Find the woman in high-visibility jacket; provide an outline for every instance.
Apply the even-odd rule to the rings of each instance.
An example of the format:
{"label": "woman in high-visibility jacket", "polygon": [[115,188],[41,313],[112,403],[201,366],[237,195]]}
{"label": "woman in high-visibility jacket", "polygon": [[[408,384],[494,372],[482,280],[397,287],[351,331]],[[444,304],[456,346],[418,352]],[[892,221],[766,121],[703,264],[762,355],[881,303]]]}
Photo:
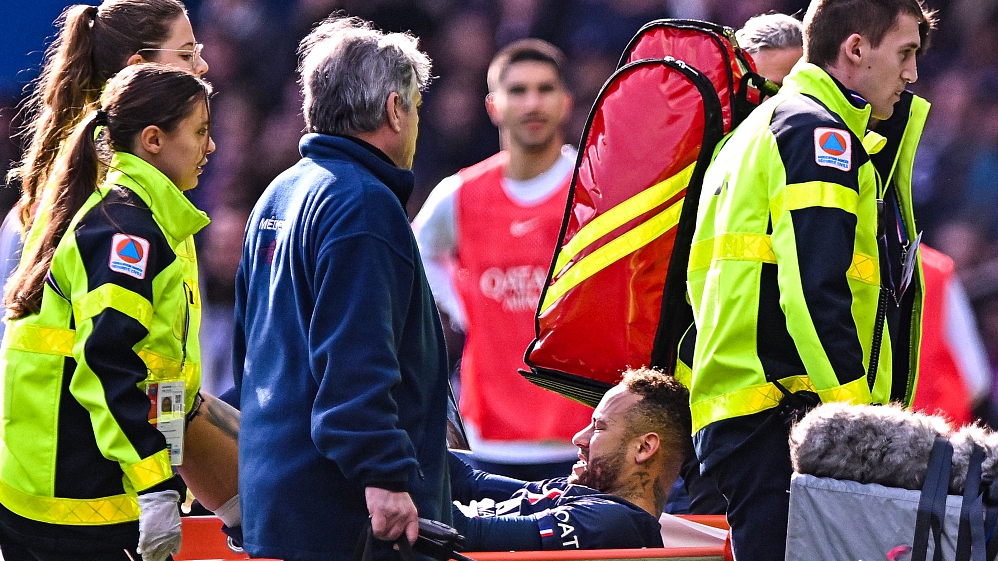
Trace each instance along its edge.
{"label": "woman in high-visibility jacket", "polygon": [[[12,169],[10,180],[21,185],[22,197],[0,225],[0,280],[9,279],[20,258],[23,236],[35,221],[44,221],[58,191],[47,188],[57,162],[63,159],[66,141],[75,126],[90,112],[96,109],[100,94],[109,78],[128,65],[156,62],[191,71],[201,77],[209,68],[181,0],[105,0],[98,6],[80,4],[67,7],[55,24],[60,30],[56,38],[48,47],[37,83],[25,103],[25,122],[19,133],[27,143],[24,156]],[[236,482],[236,441],[232,433],[238,413],[204,393],[205,406],[188,431],[187,460],[180,469],[186,483],[202,505],[212,510],[230,527],[241,525]],[[0,336],[6,324],[0,323]]]}
{"label": "woman in high-visibility jacket", "polygon": [[63,151],[63,146],[73,129],[87,113],[94,110],[105,82],[127,65],[149,62],[157,62],[191,70],[201,76],[210,68],[203,59],[183,3],[178,0],[106,0],[98,6],[79,4],[67,7],[58,20],[59,34],[47,49],[37,83],[25,102],[25,121],[19,133],[26,142],[26,149],[21,160],[12,167],[9,178],[21,186],[21,198],[4,220],[0,233],[0,282],[8,279],[18,262],[23,234],[30,228],[40,210],[52,204],[44,194],[46,185]]}
{"label": "woman in high-visibility jacket", "polygon": [[[5,300],[10,321],[0,352],[0,370],[3,374],[0,462],[0,546],[6,559],[131,559],[137,550],[146,561],[159,561],[180,549],[179,493],[171,467],[182,462],[185,412],[193,410],[200,383],[199,344],[200,300],[193,234],[210,222],[181,192],[193,188],[214,145],[209,135],[208,84],[190,72],[156,64],[129,66],[109,82],[102,97],[102,109],[88,115],[73,132],[49,186],[56,194],[44,220],[36,220],[26,240],[21,266],[9,283]],[[101,162],[95,138],[97,129],[113,152]],[[106,181],[97,187],[98,167],[107,166]]]}

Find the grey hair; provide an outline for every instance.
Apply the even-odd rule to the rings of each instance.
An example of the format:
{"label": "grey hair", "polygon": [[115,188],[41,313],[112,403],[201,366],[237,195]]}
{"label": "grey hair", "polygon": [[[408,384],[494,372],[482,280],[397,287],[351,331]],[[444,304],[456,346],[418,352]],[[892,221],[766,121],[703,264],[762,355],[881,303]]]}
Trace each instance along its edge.
{"label": "grey hair", "polygon": [[791,16],[779,13],[771,13],[752,17],[736,33],[736,39],[739,46],[751,55],[765,48],[779,49],[790,48],[803,48],[803,42],[802,23]]}
{"label": "grey hair", "polygon": [[326,134],[353,135],[378,129],[386,121],[385,102],[391,92],[398,92],[404,111],[412,111],[415,92],[424,90],[430,81],[431,59],[417,48],[418,39],[407,33],[384,33],[373,28],[370,23],[359,18],[333,15],[320,23],[299,45],[300,64],[299,69],[304,97],[303,109],[307,131]]}

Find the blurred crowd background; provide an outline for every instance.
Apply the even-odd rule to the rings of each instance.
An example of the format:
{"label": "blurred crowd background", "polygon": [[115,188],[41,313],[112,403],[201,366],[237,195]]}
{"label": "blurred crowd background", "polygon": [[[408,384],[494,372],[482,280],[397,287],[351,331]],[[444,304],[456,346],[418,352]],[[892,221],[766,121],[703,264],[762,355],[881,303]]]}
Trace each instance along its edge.
{"label": "blurred crowd background", "polygon": [[[199,243],[207,301],[204,326],[205,372],[228,372],[228,347],[235,272],[241,252],[241,237],[249,209],[273,177],[298,159],[297,142],[303,128],[300,91],[295,79],[297,43],[315,23],[337,10],[373,21],[384,30],[413,32],[434,61],[434,81],[424,98],[414,172],[418,183],[407,212],[413,217],[437,181],[498,151],[498,136],[484,109],[486,67],[497,49],[516,39],[530,36],[546,39],[564,49],[569,61],[569,84],[576,99],[567,137],[577,144],[592,103],[633,34],[647,21],[665,17],[702,19],[738,28],[752,15],[774,11],[802,16],[808,0],[387,0],[187,0],[187,6],[210,69],[206,77],[215,85],[212,134],[218,147],[191,198],[213,218]],[[919,81],[911,88],[934,104],[915,165],[916,217],[928,243],[952,257],[972,301],[991,362],[994,378],[998,379],[998,0],[927,0],[940,14],[941,26],[919,64]],[[17,106],[35,73],[44,48],[56,30],[52,23],[69,2],[62,0],[0,0],[5,9],[0,26],[0,167],[4,173],[18,156],[19,142],[10,135],[17,122]],[[0,211],[5,212],[17,200],[17,186],[0,189]],[[219,380],[205,380],[209,390],[221,391],[228,382],[224,374]],[[998,383],[993,383],[992,400],[998,403]]]}

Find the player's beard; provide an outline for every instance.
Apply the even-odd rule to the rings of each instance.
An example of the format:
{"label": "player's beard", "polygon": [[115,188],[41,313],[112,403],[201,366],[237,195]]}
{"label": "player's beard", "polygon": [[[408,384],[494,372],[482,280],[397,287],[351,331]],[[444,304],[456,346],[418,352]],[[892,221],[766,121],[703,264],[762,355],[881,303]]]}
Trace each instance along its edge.
{"label": "player's beard", "polygon": [[583,485],[607,494],[614,494],[618,488],[626,457],[624,446],[620,446],[613,452],[596,457],[588,457],[585,471],[572,483]]}

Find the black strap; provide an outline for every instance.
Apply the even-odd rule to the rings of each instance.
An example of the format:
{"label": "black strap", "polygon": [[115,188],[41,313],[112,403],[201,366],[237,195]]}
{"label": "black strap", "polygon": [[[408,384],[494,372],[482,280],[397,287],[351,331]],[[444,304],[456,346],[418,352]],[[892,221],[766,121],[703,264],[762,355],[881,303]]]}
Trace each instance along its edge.
{"label": "black strap", "polygon": [[930,456],[918,506],[911,561],[926,561],[929,533],[930,529],[934,539],[934,561],[942,561],[941,537],[942,525],[944,519],[952,461],[953,449],[948,439],[940,436],[935,439]]}
{"label": "black strap", "polygon": [[809,412],[820,403],[820,399],[817,393],[805,390],[800,390],[792,393],[778,381],[774,380],[772,382],[784,395],[775,410],[776,415],[781,418],[788,427],[799,421]]}
{"label": "black strap", "polygon": [[[375,539],[370,521],[369,519],[358,540],[352,559],[352,561],[374,561],[373,551]],[[395,541],[399,558],[403,561],[415,561],[415,555],[409,542],[404,534]]]}
{"label": "black strap", "polygon": [[981,491],[982,464],[985,456],[984,449],[972,442],[972,449],[968,464],[966,480],[960,516],[956,553],[954,561],[985,561],[985,543],[983,501]]}
{"label": "black strap", "polygon": [[998,527],[998,506],[990,504],[986,507],[985,526],[986,554],[987,561],[994,561],[998,556],[998,539],[995,539],[995,532]]}

